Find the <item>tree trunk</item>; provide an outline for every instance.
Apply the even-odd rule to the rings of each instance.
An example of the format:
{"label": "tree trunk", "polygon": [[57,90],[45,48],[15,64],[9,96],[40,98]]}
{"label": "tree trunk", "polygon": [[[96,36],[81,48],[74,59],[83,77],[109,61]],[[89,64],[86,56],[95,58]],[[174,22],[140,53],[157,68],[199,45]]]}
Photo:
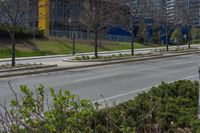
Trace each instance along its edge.
{"label": "tree trunk", "polygon": [[15,29],[14,27],[11,31],[10,36],[11,36],[12,46],[12,67],[16,66],[15,65],[16,49],[15,48],[16,41],[15,43]]}
{"label": "tree trunk", "polygon": [[75,55],[76,51],[75,50],[75,33],[73,31],[73,48],[72,55]]}
{"label": "tree trunk", "polygon": [[99,31],[95,30],[95,57],[98,58],[98,32]]}
{"label": "tree trunk", "polygon": [[33,37],[32,35],[33,39],[34,41],[35,39],[35,31],[36,31],[34,27],[33,30]]}
{"label": "tree trunk", "polygon": [[[177,48],[179,48],[179,38],[180,38],[179,32],[181,32],[180,28],[178,24],[177,29]],[[183,33],[180,33],[180,35],[181,34]]]}
{"label": "tree trunk", "polygon": [[131,35],[131,55],[134,56],[134,34],[132,30]]}
{"label": "tree trunk", "polygon": [[191,39],[190,30],[190,26],[189,24],[188,31],[188,49],[192,48],[191,47]]}
{"label": "tree trunk", "polygon": [[177,48],[179,48],[179,38],[177,36]]}
{"label": "tree trunk", "polygon": [[169,51],[168,38],[168,32],[166,27],[166,50]]}

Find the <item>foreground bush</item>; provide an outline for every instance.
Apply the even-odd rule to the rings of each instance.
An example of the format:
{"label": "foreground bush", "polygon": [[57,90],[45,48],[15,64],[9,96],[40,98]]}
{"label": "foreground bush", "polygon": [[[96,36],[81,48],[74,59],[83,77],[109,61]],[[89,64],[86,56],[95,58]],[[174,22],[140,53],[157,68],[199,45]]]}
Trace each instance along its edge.
{"label": "foreground bush", "polygon": [[149,92],[140,94],[132,100],[126,102],[109,108],[99,109],[98,103],[94,104],[87,100],[80,100],[77,96],[70,93],[69,91],[63,90],[56,92],[52,89],[50,89],[50,95],[48,95],[43,86],[38,86],[36,95],[25,86],[21,86],[21,90],[23,94],[22,98],[19,98],[15,93],[15,98],[10,102],[11,109],[6,108],[5,106],[1,105],[4,111],[0,116],[0,120],[2,128],[2,132],[23,133],[81,133],[133,133],[135,132],[140,133],[147,132],[145,133],[167,132],[176,133],[189,132],[196,133],[200,132],[200,122],[197,118],[198,94],[198,83],[190,81],[179,81],[169,84],[163,83],[157,87],[153,87]]}
{"label": "foreground bush", "polygon": [[122,104],[115,107],[114,106],[115,110],[124,110],[126,116],[130,118],[130,124],[133,118],[137,130],[142,132],[154,130],[155,133],[157,129],[157,131],[162,132],[166,131],[173,132],[178,132],[178,130],[189,130],[195,133],[200,132],[200,123],[197,119],[197,115],[198,109],[197,111],[198,101],[198,83],[189,81],[180,81],[169,84],[163,83],[157,87],[153,87],[149,92],[138,95],[135,99]]}

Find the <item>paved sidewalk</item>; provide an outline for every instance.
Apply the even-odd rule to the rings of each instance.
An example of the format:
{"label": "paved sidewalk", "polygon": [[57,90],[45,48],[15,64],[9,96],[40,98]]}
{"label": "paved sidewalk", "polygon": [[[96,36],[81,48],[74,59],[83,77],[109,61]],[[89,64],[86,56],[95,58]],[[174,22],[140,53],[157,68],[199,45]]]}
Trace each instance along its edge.
{"label": "paved sidewalk", "polygon": [[37,74],[44,73],[60,71],[67,70],[76,69],[85,68],[101,66],[117,64],[129,62],[140,61],[156,59],[165,58],[173,57],[177,56],[181,56],[191,54],[199,53],[199,51],[193,51],[191,52],[175,53],[157,54],[150,56],[141,57],[137,57],[125,59],[117,60],[103,61],[85,62],[74,62],[68,61],[70,62],[63,62],[65,61],[60,62],[60,64],[58,62],[56,63],[60,65],[58,66],[59,67],[36,69],[32,70],[32,69],[21,71],[6,72],[0,73],[0,78],[5,78],[18,76],[27,75]]}
{"label": "paved sidewalk", "polygon": [[[56,64],[61,67],[66,66],[76,66],[81,64],[83,63],[68,63],[62,61],[65,60],[69,59],[73,57],[71,54],[67,54],[69,55],[56,55],[46,56],[28,57],[16,58],[16,63],[21,64],[38,64],[40,63],[48,65],[54,65]],[[125,50],[109,51],[105,51],[99,52],[99,55],[102,56],[106,56],[116,54],[130,54],[130,48],[129,50]],[[142,54],[149,53],[150,53],[156,50],[163,49],[167,48],[165,47],[157,47],[155,48],[149,48],[139,49],[135,49],[135,54],[144,53]],[[11,59],[9,58],[5,59],[0,59],[0,65],[9,64],[11,63]],[[79,55],[94,55],[94,52],[91,52],[87,53],[77,53],[77,57]],[[200,45],[198,44],[196,45],[190,45],[194,48],[200,48]],[[181,48],[186,47],[186,48],[189,46],[185,45],[183,45],[179,47]],[[170,49],[178,48],[177,47],[177,46],[171,46]],[[92,63],[87,63],[90,64]]]}

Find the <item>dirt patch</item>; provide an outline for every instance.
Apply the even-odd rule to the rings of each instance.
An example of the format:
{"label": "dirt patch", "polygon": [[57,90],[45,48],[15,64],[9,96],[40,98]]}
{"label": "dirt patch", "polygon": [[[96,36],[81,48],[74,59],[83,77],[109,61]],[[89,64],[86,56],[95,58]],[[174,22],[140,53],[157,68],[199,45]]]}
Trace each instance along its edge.
{"label": "dirt patch", "polygon": [[[35,51],[39,50],[39,49],[35,43],[34,42],[34,41],[27,39],[20,40],[22,39],[18,40],[16,40],[16,47],[22,49],[27,49]],[[0,47],[3,47],[6,48],[4,47],[11,48],[11,40],[10,40],[6,38],[7,39],[0,38]]]}

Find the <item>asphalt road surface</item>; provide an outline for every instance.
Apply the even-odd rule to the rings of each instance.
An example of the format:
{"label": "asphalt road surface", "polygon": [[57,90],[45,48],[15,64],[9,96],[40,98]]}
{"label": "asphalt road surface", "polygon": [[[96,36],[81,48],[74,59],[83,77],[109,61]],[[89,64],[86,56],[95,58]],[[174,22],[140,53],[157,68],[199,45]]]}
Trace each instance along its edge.
{"label": "asphalt road surface", "polygon": [[198,65],[200,61],[199,55],[188,55],[186,56],[173,57],[169,58],[152,60],[147,61],[135,62],[113,65],[73,70],[69,70],[49,73],[43,74],[15,77],[6,79],[0,79],[0,102],[7,101],[13,96],[7,82],[10,81],[14,89],[18,94],[19,90],[19,86],[22,84],[28,85],[33,91],[38,84],[43,84],[47,88],[52,87],[56,89],[67,89],[80,96],[80,98],[89,99],[95,101],[104,102],[106,99],[108,103],[117,102],[121,102],[131,98],[137,94],[147,90],[151,87],[159,84],[163,81],[168,82],[172,82],[179,79],[198,80]]}

